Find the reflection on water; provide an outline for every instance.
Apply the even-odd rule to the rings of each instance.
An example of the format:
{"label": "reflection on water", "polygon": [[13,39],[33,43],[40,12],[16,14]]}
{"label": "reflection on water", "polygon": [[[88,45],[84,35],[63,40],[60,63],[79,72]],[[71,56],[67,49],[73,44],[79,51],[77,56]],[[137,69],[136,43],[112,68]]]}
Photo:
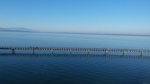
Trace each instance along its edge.
{"label": "reflection on water", "polygon": [[0,84],[63,84],[114,84],[149,84],[150,82],[150,61],[149,57],[143,56],[144,57],[136,56],[132,56],[106,55],[98,55],[68,54],[38,54],[34,55],[30,54],[18,54],[14,55],[10,54],[1,54],[0,57]]}

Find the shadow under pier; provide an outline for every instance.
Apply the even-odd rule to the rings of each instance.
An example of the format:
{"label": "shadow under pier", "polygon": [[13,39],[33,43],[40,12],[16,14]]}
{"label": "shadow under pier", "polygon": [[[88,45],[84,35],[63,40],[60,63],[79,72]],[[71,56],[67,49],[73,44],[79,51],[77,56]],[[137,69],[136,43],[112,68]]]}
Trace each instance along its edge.
{"label": "shadow under pier", "polygon": [[36,57],[41,56],[48,56],[61,57],[92,57],[90,58],[94,57],[107,58],[128,58],[131,59],[129,58],[140,59],[150,59],[150,56],[141,56],[127,55],[126,56],[120,55],[107,55],[103,54],[105,55],[93,54],[15,54],[1,53],[0,56],[32,56]]}

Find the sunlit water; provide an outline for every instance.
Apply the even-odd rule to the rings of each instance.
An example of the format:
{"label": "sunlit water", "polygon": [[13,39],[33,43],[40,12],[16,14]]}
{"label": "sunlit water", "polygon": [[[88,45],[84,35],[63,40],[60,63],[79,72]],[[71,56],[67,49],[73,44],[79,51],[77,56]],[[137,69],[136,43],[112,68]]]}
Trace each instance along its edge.
{"label": "sunlit water", "polygon": [[[150,58],[129,58],[121,57],[121,53],[114,53],[117,57],[96,56],[88,55],[89,56],[81,55],[59,55],[30,55],[32,53],[29,51],[16,51],[16,53],[25,53],[29,55],[25,55],[21,54],[17,55],[10,55],[11,51],[0,50],[0,53],[9,53],[9,55],[0,55],[0,84],[150,84]],[[142,36],[121,36],[99,35],[93,35],[71,34],[65,34],[43,33],[22,33],[0,32],[0,46],[29,46],[60,47],[77,47],[100,48],[117,48],[140,49],[150,49],[150,37]],[[44,53],[51,54],[51,51],[36,51],[36,53]],[[73,54],[86,54],[86,52],[73,52]],[[139,56],[139,53],[127,53],[127,55],[135,55]],[[55,52],[54,50],[54,54],[61,53],[63,52]],[[150,56],[150,54],[146,54],[144,55]],[[67,51],[62,53],[68,53]],[[102,52],[99,54],[103,54]]]}

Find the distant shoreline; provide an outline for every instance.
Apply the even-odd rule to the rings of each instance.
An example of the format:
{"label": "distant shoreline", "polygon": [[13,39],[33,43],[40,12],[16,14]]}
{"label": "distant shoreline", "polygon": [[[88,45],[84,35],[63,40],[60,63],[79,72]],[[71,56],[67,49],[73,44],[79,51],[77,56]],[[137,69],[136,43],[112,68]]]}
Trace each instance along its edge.
{"label": "distant shoreline", "polygon": [[80,33],[68,32],[41,32],[44,33],[52,33],[65,34],[77,34],[90,35],[107,35],[120,36],[150,36],[150,35],[145,35],[133,34],[108,34],[96,33]]}

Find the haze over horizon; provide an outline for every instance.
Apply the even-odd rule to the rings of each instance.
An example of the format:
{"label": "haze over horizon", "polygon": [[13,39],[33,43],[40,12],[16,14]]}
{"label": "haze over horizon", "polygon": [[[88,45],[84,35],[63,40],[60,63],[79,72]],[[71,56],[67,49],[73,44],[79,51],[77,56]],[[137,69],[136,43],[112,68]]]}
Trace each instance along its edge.
{"label": "haze over horizon", "polygon": [[35,0],[0,0],[0,27],[5,28],[27,28],[32,30],[36,30],[52,32],[69,32],[90,33],[101,33],[120,34],[144,34],[149,35],[150,33],[150,10],[149,12],[150,6],[150,0]]}

